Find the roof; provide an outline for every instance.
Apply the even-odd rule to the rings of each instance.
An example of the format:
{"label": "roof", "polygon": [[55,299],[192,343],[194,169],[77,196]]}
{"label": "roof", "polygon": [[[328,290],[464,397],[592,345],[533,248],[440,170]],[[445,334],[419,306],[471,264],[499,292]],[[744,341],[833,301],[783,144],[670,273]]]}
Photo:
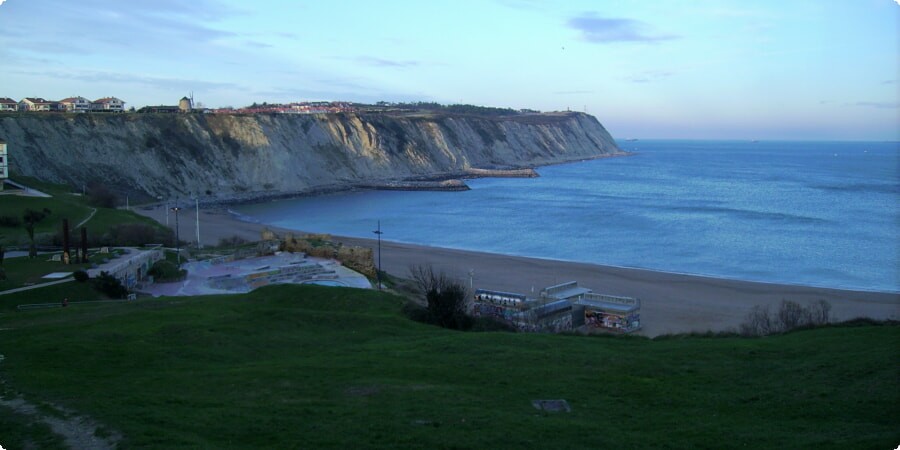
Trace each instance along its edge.
{"label": "roof", "polygon": [[6,141],[5,141],[1,139],[0,140],[0,144],[6,144]]}
{"label": "roof", "polygon": [[106,97],[94,101],[94,103],[108,103],[114,101],[122,102],[125,103],[123,101],[117,98],[113,97]]}
{"label": "roof", "polygon": [[591,289],[580,287],[575,287],[550,294],[546,295],[551,298],[564,299],[571,298],[591,292]]}
{"label": "roof", "polygon": [[640,309],[640,305],[626,305],[622,304],[582,299],[576,302],[574,304],[608,311],[622,312],[624,313],[636,311]]}
{"label": "roof", "polygon": [[69,103],[74,102],[78,100],[83,100],[87,101],[88,100],[82,97],[68,97],[70,98],[66,98],[59,101],[59,103]]}
{"label": "roof", "polygon": [[17,104],[17,102],[9,98],[0,98],[0,103],[5,104]]}
{"label": "roof", "polygon": [[33,103],[53,103],[42,98],[34,97],[27,97],[23,100]]}
{"label": "roof", "polygon": [[534,314],[540,318],[560,312],[569,310],[571,309],[571,305],[568,301],[564,300],[560,300],[542,305],[534,308],[533,310]]}

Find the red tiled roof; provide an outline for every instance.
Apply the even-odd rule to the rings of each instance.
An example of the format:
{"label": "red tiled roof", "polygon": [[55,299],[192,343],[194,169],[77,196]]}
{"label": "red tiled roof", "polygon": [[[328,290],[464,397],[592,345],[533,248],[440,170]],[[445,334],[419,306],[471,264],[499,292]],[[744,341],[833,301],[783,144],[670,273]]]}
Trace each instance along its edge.
{"label": "red tiled roof", "polygon": [[42,98],[36,98],[38,97],[32,98],[27,97],[23,100],[26,100],[32,103],[50,103],[50,102]]}
{"label": "red tiled roof", "polygon": [[105,97],[107,98],[102,98],[95,101],[93,102],[96,103],[108,103],[114,100],[121,102],[123,101],[119,99],[114,97]]}
{"label": "red tiled roof", "polygon": [[0,98],[0,104],[17,104],[17,102],[9,98]]}
{"label": "red tiled roof", "polygon": [[59,101],[59,103],[71,103],[76,101],[82,98],[83,97],[69,97],[71,98],[66,98]]}

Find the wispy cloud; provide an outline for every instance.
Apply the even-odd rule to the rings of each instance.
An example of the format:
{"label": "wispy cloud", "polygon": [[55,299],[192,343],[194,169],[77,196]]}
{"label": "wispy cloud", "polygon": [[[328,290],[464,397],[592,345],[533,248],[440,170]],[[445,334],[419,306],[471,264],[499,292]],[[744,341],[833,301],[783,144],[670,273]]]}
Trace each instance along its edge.
{"label": "wispy cloud", "polygon": [[633,19],[600,17],[593,13],[585,13],[579,16],[569,19],[566,25],[580,32],[583,40],[594,43],[633,42],[656,42],[675,39],[680,36],[668,34],[661,34],[647,31],[650,27],[644,23]]}
{"label": "wispy cloud", "polygon": [[875,108],[880,109],[893,109],[900,108],[900,102],[881,102],[865,101],[861,101],[853,104],[854,106]]}
{"label": "wispy cloud", "polygon": [[116,72],[94,71],[38,71],[14,70],[10,73],[39,77],[44,77],[65,80],[75,80],[93,83],[122,84],[134,84],[157,88],[182,91],[195,90],[239,89],[243,87],[233,83],[221,82],[214,82],[192,79],[162,77]]}
{"label": "wispy cloud", "polygon": [[555,95],[581,95],[592,94],[596,91],[590,90],[574,90],[570,91],[556,91],[552,93]]}
{"label": "wispy cloud", "polygon": [[660,80],[669,77],[673,75],[673,73],[668,71],[647,71],[640,73],[631,75],[625,78],[628,81],[635,83],[647,83]]}
{"label": "wispy cloud", "polygon": [[362,56],[355,58],[355,61],[370,66],[380,67],[401,68],[418,66],[422,64],[420,61],[406,60],[407,61],[397,60],[393,60],[375,57]]}

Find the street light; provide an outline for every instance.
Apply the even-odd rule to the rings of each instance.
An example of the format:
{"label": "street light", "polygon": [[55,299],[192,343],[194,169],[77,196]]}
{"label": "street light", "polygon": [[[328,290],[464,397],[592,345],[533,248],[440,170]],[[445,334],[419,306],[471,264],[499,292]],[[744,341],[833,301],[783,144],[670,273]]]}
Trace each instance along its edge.
{"label": "street light", "polygon": [[380,228],[380,221],[379,219],[377,230],[373,231],[377,236],[378,242],[378,266],[376,274],[377,281],[378,285],[378,289],[381,290],[382,286],[380,277],[381,269],[381,236],[383,233]]}
{"label": "street light", "polygon": [[176,237],[176,252],[178,267],[180,267],[180,242],[179,229],[178,212],[181,208],[177,206],[177,201],[175,206],[170,209],[175,213]]}

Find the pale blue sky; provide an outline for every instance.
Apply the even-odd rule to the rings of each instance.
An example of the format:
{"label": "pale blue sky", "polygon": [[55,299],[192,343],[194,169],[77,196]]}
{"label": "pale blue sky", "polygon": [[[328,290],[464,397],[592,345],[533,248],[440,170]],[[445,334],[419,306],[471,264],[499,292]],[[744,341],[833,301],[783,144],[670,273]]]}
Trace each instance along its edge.
{"label": "pale blue sky", "polygon": [[893,0],[654,1],[422,0],[410,1],[162,0],[8,0],[0,3],[0,97],[39,96],[54,100],[78,94],[92,99],[115,95],[133,106],[172,104],[193,90],[196,100],[210,107],[313,100],[386,101],[431,101],[546,110],[584,110],[596,116],[618,138],[853,139],[898,140],[900,6]]}

